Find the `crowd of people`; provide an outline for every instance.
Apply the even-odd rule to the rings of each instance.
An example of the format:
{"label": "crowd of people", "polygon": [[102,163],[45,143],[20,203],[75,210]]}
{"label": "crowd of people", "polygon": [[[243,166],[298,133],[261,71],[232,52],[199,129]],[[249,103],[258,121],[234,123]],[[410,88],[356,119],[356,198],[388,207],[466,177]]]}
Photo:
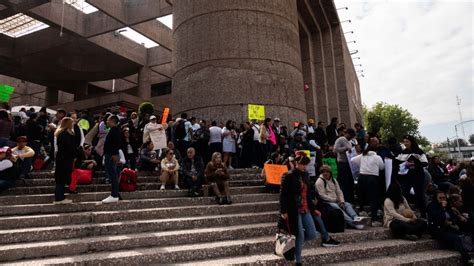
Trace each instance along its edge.
{"label": "crowd of people", "polygon": [[[287,165],[289,171],[282,177],[281,186],[267,185],[268,192],[280,192],[281,217],[287,224],[286,229],[296,236],[295,260],[301,264],[301,251],[305,240],[313,239],[320,230],[324,247],[336,246],[341,244],[330,236],[327,229],[342,221],[343,226],[360,230],[367,226],[384,226],[390,229],[395,237],[416,241],[427,231],[435,238],[459,251],[466,263],[469,259],[469,237],[472,245],[474,209],[474,161],[458,163],[452,160],[445,165],[438,156],[428,156],[421,150],[413,136],[406,136],[401,140],[391,139],[382,142],[376,134],[368,133],[359,122],[351,129],[334,117],[326,127],[323,120],[317,123],[313,120],[295,123],[290,129],[278,118],[268,118],[263,121],[248,121],[239,125],[231,120],[224,122],[199,120],[184,113],[180,117],[162,122],[162,118],[153,114],[109,110],[98,115],[93,115],[86,111],[67,112],[59,109],[54,117],[50,117],[44,108],[37,113],[32,110],[23,110],[16,115],[0,109],[0,191],[12,188],[17,180],[25,180],[38,159],[43,163],[49,160],[56,180],[55,204],[72,203],[64,197],[66,192],[77,193],[69,188],[73,169],[105,170],[104,183],[111,183],[111,195],[102,202],[111,203],[120,201],[119,180],[121,169],[127,168],[160,176],[161,190],[187,188],[191,197],[202,196],[204,184],[213,190],[217,204],[232,204],[229,181],[229,168],[263,168],[265,164]],[[385,166],[388,159],[392,162],[391,178],[386,182]],[[337,222],[326,217],[340,217]]]}

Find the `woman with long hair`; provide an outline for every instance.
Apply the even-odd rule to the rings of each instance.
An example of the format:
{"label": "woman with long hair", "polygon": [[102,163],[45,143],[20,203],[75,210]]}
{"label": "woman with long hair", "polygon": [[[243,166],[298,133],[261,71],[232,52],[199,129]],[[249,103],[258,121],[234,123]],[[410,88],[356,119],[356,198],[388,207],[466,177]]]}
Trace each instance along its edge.
{"label": "woman with long hair", "polygon": [[407,201],[403,196],[399,183],[395,181],[390,184],[390,185],[387,191],[387,197],[384,202],[384,227],[390,228],[394,237],[415,241],[421,237],[427,226],[425,220],[417,219],[414,213],[411,209]]}
{"label": "woman with long hair", "polygon": [[75,144],[74,129],[73,131],[74,126],[73,119],[66,117],[61,120],[60,125],[56,130],[54,134],[56,141],[56,147],[57,147],[55,163],[56,167],[54,175],[56,184],[55,193],[55,204],[63,204],[72,203],[72,201],[68,199],[65,199],[64,193],[66,184],[70,184],[73,165],[77,150]]}
{"label": "woman with long hair", "polygon": [[[216,196],[216,200],[219,205],[226,204],[232,204],[230,193],[229,178],[230,178],[225,165],[222,161],[221,155],[218,151],[212,154],[211,161],[207,165],[204,173],[207,180],[211,185],[214,192]],[[223,194],[221,188],[223,188]]]}
{"label": "woman with long hair", "polygon": [[282,177],[282,181],[280,197],[280,208],[281,218],[286,221],[289,227],[289,233],[296,235],[295,252],[295,256],[296,264],[301,264],[302,260],[301,254],[304,242],[316,238],[317,233],[312,214],[313,215],[318,215],[316,211],[310,191],[311,189],[311,184],[309,176],[306,170],[306,166],[310,163],[310,159],[302,152],[297,152],[295,159],[295,169],[291,170]]}
{"label": "woman with long hair", "polygon": [[410,135],[404,136],[403,142],[405,149],[396,158],[396,165],[399,165],[398,178],[398,182],[400,183],[404,197],[409,199],[411,189],[413,188],[415,194],[416,206],[424,219],[426,216],[426,205],[425,192],[423,188],[425,180],[424,167],[428,166],[428,161],[426,156],[422,150],[419,147],[414,137]]}

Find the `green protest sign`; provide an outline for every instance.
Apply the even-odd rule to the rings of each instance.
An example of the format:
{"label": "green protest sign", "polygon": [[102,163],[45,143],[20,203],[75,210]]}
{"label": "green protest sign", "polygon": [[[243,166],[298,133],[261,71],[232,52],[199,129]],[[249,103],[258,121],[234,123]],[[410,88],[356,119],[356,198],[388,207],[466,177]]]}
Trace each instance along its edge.
{"label": "green protest sign", "polygon": [[2,93],[12,94],[14,91],[14,87],[7,85],[0,85],[0,93],[1,93],[4,92]]}

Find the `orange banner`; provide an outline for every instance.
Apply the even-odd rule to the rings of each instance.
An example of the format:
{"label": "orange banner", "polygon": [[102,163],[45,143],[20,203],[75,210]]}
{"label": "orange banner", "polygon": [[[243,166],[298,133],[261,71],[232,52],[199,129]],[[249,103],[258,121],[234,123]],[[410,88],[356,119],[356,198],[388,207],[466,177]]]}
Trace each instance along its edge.
{"label": "orange banner", "polygon": [[266,183],[271,184],[277,185],[281,185],[281,179],[283,175],[287,172],[288,172],[288,167],[285,165],[270,164],[266,164],[265,163],[264,168],[266,179]]}
{"label": "orange banner", "polygon": [[161,123],[163,124],[161,125],[165,125],[167,122],[168,117],[170,110],[170,108],[165,108],[163,112],[162,121]]}

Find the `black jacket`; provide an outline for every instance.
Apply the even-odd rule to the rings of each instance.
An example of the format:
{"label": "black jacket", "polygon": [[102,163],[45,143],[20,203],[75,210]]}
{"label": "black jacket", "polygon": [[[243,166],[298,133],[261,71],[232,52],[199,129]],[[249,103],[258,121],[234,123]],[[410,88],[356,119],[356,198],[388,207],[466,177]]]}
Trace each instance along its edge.
{"label": "black jacket", "polygon": [[121,133],[119,128],[117,127],[112,127],[106,137],[104,147],[104,154],[111,155],[117,155],[119,154],[119,150],[121,147]]}
{"label": "black jacket", "polygon": [[323,128],[317,127],[315,130],[315,140],[318,145],[323,145],[327,143],[327,139],[326,134]]}
{"label": "black jacket", "polygon": [[[181,168],[184,178],[192,178],[191,167],[192,169],[192,160],[187,157],[186,157],[182,160],[181,164]],[[199,178],[203,178],[204,176],[204,163],[202,158],[198,156],[195,156],[194,161],[194,166],[197,173],[197,177]]]}
{"label": "black jacket", "polygon": [[[445,223],[448,221],[453,222],[451,223],[456,224],[456,215],[452,212],[450,207],[448,205],[444,210],[441,205],[435,200],[429,204],[427,208],[428,218],[428,227],[431,234],[436,238],[437,233],[442,232],[449,232],[456,233],[454,229]],[[452,218],[447,220],[446,213]]]}
{"label": "black jacket", "polygon": [[308,208],[311,214],[314,214],[315,208],[313,200],[315,196],[314,189],[311,183],[309,178],[308,173],[294,169],[291,170],[282,177],[282,182],[280,196],[280,213],[287,213],[288,217],[291,234],[296,235],[298,231],[297,223],[298,219],[298,210],[302,203],[301,194],[301,181],[305,182],[307,189],[307,199]]}

